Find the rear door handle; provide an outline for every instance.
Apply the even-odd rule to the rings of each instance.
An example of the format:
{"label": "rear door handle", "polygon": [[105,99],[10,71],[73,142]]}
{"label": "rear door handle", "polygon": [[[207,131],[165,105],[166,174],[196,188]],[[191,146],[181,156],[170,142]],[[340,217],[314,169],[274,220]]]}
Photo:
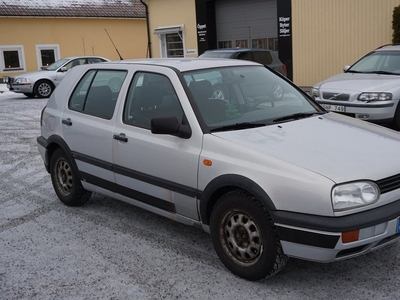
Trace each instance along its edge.
{"label": "rear door handle", "polygon": [[119,141],[126,142],[128,141],[128,139],[124,133],[120,133],[119,135],[115,134],[114,133],[113,138]]}
{"label": "rear door handle", "polygon": [[71,126],[72,124],[72,122],[70,118],[65,119],[67,120],[62,120],[62,124],[64,124],[68,126]]}

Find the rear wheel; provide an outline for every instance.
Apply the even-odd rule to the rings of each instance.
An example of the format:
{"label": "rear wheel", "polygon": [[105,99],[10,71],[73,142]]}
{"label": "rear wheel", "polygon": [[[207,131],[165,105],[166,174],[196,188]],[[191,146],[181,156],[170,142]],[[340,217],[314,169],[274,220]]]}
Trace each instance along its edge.
{"label": "rear wheel", "polygon": [[54,84],[47,80],[40,80],[35,84],[34,91],[35,95],[40,98],[49,98],[52,93],[54,89]]}
{"label": "rear wheel", "polygon": [[236,190],[226,194],[219,199],[214,208],[211,215],[210,227],[213,244],[216,251],[223,264],[234,274],[248,280],[259,280],[273,275],[279,272],[286,264],[288,258],[283,253],[282,248],[272,221],[265,207],[257,200],[252,196],[240,190]]}
{"label": "rear wheel", "polygon": [[53,153],[50,166],[51,174],[51,178],[54,190],[59,198],[65,205],[70,206],[80,206],[87,202],[91,196],[91,192],[86,191],[82,186],[80,181],[72,166],[70,161],[64,152],[59,148]]}

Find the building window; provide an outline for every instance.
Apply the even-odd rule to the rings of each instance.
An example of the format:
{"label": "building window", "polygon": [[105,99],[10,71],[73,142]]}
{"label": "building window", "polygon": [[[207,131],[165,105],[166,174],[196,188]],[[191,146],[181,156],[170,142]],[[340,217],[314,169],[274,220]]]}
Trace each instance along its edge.
{"label": "building window", "polygon": [[23,54],[23,46],[0,46],[1,57],[0,66],[1,66],[3,71],[8,71],[25,70],[25,66]]}
{"label": "building window", "polygon": [[236,47],[241,48],[248,48],[248,40],[236,40]]}
{"label": "building window", "polygon": [[232,41],[218,41],[218,48],[222,49],[223,48],[232,48]]}
{"label": "building window", "polygon": [[165,34],[166,51],[166,55],[167,57],[178,58],[184,57],[183,42],[181,36],[182,36],[182,32],[177,32],[179,33],[175,33]]}
{"label": "building window", "polygon": [[273,50],[274,51],[278,51],[278,38],[262,38],[258,39],[252,39],[252,48],[267,49]]}
{"label": "building window", "polygon": [[36,45],[37,61],[39,68],[39,69],[43,67],[47,67],[56,61],[60,59],[59,49],[59,45]]}
{"label": "building window", "polygon": [[154,30],[154,34],[158,35],[160,42],[161,57],[181,58],[185,56],[184,31],[183,25],[176,25],[178,26],[159,27]]}

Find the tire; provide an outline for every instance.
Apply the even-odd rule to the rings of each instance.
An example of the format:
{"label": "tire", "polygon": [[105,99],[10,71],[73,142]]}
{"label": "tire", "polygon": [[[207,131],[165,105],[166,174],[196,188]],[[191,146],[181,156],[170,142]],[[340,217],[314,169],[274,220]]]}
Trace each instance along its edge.
{"label": "tire", "polygon": [[395,130],[400,131],[400,100],[399,102],[396,109],[395,115],[393,121],[393,125]]}
{"label": "tire", "polygon": [[280,100],[280,98],[281,100],[284,94],[283,88],[280,84],[276,83],[274,83],[272,87],[272,92],[274,99]]}
{"label": "tire", "polygon": [[46,98],[50,97],[54,90],[54,84],[47,80],[41,80],[37,82],[34,87],[34,92],[37,97],[42,98]]}
{"label": "tire", "polygon": [[213,92],[211,98],[214,99],[220,99],[224,100],[228,99],[228,93],[226,88],[222,86],[218,85],[213,88]]}
{"label": "tire", "polygon": [[29,98],[34,98],[35,97],[35,93],[24,93],[25,96]]}
{"label": "tire", "polygon": [[286,264],[288,257],[283,254],[282,248],[272,221],[267,211],[263,205],[251,195],[239,190],[235,190],[223,195],[217,202],[211,214],[210,229],[211,235],[215,250],[223,264],[234,274],[242,278],[253,281],[273,276],[281,270]]}
{"label": "tire", "polygon": [[122,84],[122,80],[118,77],[113,77],[108,80],[108,85],[110,88],[112,92],[119,92],[120,89]]}
{"label": "tire", "polygon": [[51,178],[54,189],[58,197],[65,205],[70,206],[80,206],[86,203],[89,199],[92,193],[87,191],[82,187],[80,180],[74,170],[70,161],[64,152],[59,147],[53,154],[51,159],[50,168]]}

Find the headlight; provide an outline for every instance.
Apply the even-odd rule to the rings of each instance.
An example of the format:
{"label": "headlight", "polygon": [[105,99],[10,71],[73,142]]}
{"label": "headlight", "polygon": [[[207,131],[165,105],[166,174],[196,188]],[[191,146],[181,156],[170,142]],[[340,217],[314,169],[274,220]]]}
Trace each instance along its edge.
{"label": "headlight", "polygon": [[16,78],[14,82],[14,83],[19,84],[30,83],[30,80],[27,78]]}
{"label": "headlight", "polygon": [[363,181],[359,182],[355,182],[338,185],[333,188],[332,193],[332,202],[334,211],[341,211],[372,204],[373,203],[377,202],[380,196],[380,191],[378,187],[375,183],[368,181]]}
{"label": "headlight", "polygon": [[392,98],[392,94],[390,93],[371,92],[367,93],[363,93],[359,95],[358,100],[363,101],[373,101],[380,100],[380,101],[391,100]]}
{"label": "headlight", "polygon": [[319,98],[319,89],[317,88],[312,88],[311,93],[311,95],[313,99],[318,98]]}

